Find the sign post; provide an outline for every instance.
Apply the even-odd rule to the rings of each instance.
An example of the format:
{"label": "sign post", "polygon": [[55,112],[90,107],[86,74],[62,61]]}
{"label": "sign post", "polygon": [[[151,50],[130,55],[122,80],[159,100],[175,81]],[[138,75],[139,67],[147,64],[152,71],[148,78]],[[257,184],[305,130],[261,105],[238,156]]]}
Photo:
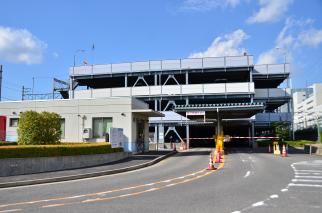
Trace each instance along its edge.
{"label": "sign post", "polygon": [[123,147],[123,128],[109,128],[109,142],[111,143],[111,147],[114,148]]}

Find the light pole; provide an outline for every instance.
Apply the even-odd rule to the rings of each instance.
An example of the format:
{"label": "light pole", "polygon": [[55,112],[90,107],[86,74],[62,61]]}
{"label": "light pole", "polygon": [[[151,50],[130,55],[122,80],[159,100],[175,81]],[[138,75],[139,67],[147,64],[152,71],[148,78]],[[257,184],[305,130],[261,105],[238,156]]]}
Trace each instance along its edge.
{"label": "light pole", "polygon": [[76,50],[74,54],[74,56],[73,60],[74,58],[73,63],[73,67],[77,66],[76,65],[76,58],[77,54],[81,52],[82,53],[86,51],[83,49],[79,49],[77,50]]}

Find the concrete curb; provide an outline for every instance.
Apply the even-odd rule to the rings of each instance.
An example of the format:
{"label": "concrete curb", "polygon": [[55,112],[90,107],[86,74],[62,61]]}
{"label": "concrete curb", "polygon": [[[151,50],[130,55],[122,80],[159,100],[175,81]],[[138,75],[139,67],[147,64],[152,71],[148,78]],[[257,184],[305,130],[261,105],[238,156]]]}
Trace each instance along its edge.
{"label": "concrete curb", "polygon": [[165,155],[159,157],[151,161],[144,163],[128,167],[117,169],[103,171],[91,173],[87,173],[74,175],[57,177],[41,179],[27,180],[23,181],[11,182],[0,183],[0,188],[5,188],[21,186],[33,185],[40,184],[58,182],[73,180],[82,179],[101,176],[122,173],[139,169],[147,167],[155,164],[177,153],[177,151],[173,151]]}

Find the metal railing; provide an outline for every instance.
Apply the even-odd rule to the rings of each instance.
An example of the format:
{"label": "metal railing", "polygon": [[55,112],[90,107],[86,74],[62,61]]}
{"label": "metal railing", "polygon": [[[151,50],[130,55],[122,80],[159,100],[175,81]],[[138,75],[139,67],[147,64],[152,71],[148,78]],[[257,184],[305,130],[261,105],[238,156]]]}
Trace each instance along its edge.
{"label": "metal railing", "polygon": [[255,94],[254,98],[274,98],[285,97],[290,98],[291,96],[291,92],[290,88],[266,88],[262,89],[255,89]]}
{"label": "metal railing", "polygon": [[289,74],[290,72],[290,65],[288,64],[261,64],[259,65],[254,65],[254,74],[268,75],[271,74]]}
{"label": "metal railing", "polygon": [[229,83],[207,84],[174,85],[154,86],[145,86],[135,87],[115,88],[96,89],[84,90],[78,90],[74,91],[74,99],[91,98],[116,97],[124,97],[137,96],[141,97],[158,96],[178,96],[201,95],[209,95],[232,94],[254,94],[254,83],[245,82],[247,83]]}
{"label": "metal railing", "polygon": [[291,122],[292,120],[292,114],[290,113],[284,112],[286,113],[260,113],[256,114],[255,119],[256,122],[283,122],[281,121]]}
{"label": "metal railing", "polygon": [[221,68],[240,67],[244,67],[253,66],[253,56],[249,55],[245,56],[235,56],[215,57],[197,58],[193,58],[170,60],[153,60],[137,62],[121,63],[80,66],[70,67],[70,76],[85,75],[111,74],[120,73],[148,72],[153,71],[162,71],[179,70],[200,69]]}

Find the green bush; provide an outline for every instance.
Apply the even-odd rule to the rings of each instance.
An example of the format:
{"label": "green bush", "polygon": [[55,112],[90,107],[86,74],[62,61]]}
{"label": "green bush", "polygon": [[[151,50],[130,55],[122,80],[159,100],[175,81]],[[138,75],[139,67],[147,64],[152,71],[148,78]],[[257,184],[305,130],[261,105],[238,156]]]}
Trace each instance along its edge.
{"label": "green bush", "polygon": [[27,111],[20,114],[20,117],[17,130],[18,134],[18,145],[35,145],[40,144],[38,145],[53,144],[60,144],[60,134],[61,136],[60,123],[61,117],[57,113],[43,112],[39,113],[34,111]]}
{"label": "green bush", "polygon": [[87,143],[82,144],[71,144],[49,145],[30,145],[8,146],[0,146],[0,158],[16,158],[39,157],[43,157],[66,156],[85,155],[98,154],[105,154],[110,153],[121,152],[124,150],[121,148],[111,148],[111,145],[108,143],[97,143],[93,144]]}
{"label": "green bush", "polygon": [[10,146],[17,145],[17,142],[7,142],[1,141],[0,144],[0,146]]}
{"label": "green bush", "polygon": [[[286,141],[282,142],[278,141],[279,143],[279,145],[286,144],[290,145],[288,146],[298,147],[302,147],[306,144],[312,144],[316,143],[316,141],[302,140],[297,140],[293,141]],[[271,145],[273,145],[273,141],[271,140],[260,140],[262,141],[257,141],[258,146],[262,147],[266,147],[270,144]]]}

